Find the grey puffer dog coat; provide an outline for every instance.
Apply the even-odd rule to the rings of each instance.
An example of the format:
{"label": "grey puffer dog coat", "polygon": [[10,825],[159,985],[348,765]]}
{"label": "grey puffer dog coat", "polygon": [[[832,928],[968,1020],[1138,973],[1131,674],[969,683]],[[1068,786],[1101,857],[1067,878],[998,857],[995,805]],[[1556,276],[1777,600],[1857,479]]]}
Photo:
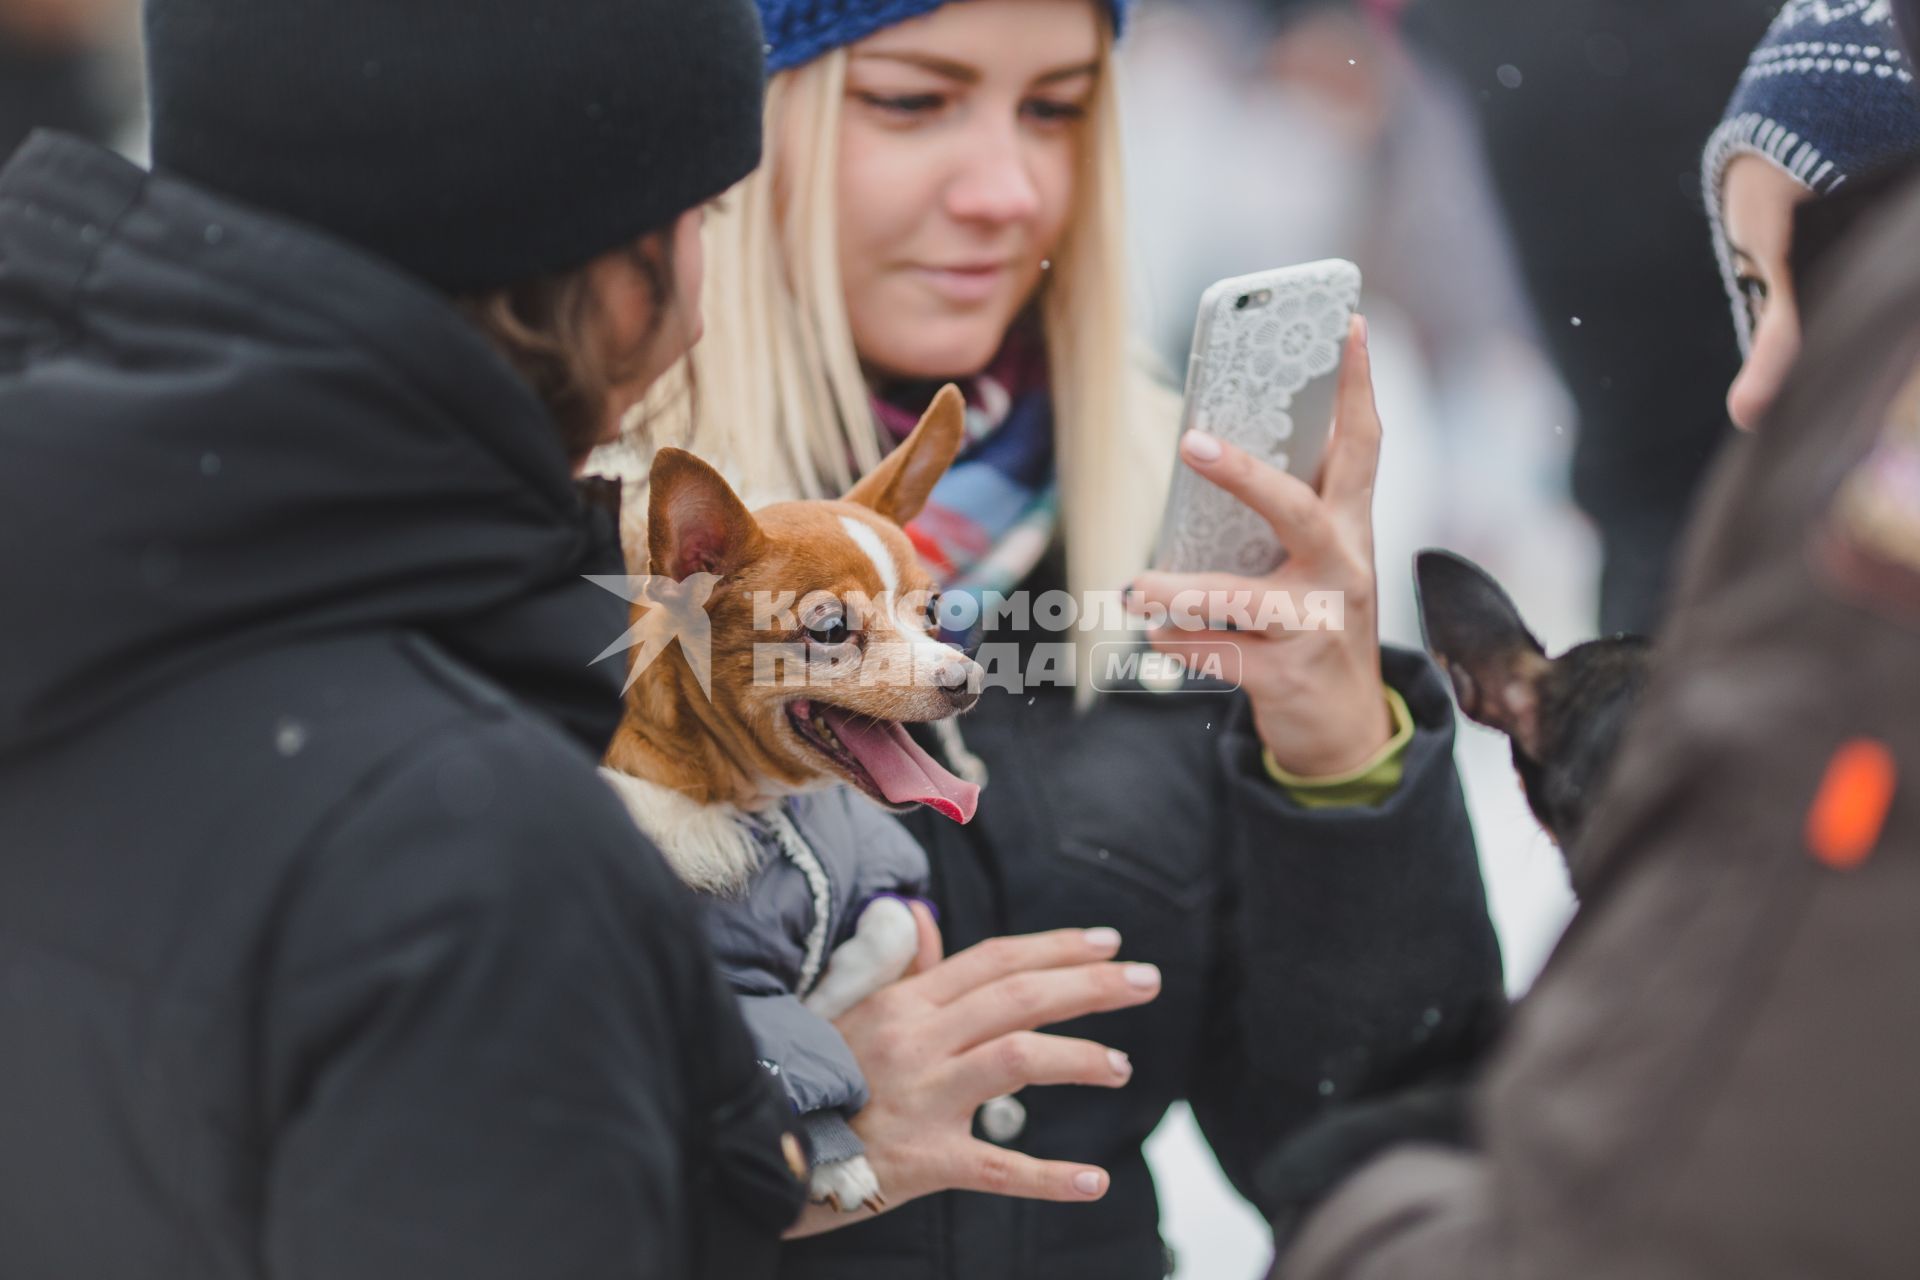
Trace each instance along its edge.
{"label": "grey puffer dog coat", "polygon": [[867,1086],[849,1047],[832,1024],[803,1005],[835,949],[851,937],[862,911],[876,896],[924,897],[930,871],[923,849],[894,818],[845,786],[791,797],[776,810],[746,817],[763,852],[759,867],[740,895],[709,898],[709,932],[719,965],[735,992],[763,1065],[779,1079],[795,1109],[803,1115],[817,1162],[843,1160],[862,1153],[862,1146],[845,1121],[868,1101]]}

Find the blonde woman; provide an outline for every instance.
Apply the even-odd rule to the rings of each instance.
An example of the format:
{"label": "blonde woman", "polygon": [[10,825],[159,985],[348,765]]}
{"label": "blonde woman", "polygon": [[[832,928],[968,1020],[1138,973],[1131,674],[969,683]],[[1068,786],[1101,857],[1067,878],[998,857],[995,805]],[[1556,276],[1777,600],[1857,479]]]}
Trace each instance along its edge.
{"label": "blonde woman", "polygon": [[[1156,1280],[1168,1271],[1142,1142],[1174,1101],[1189,1100],[1228,1174],[1257,1204],[1260,1157],[1317,1108],[1389,1084],[1418,1057],[1468,1052],[1479,1017],[1501,1001],[1499,959],[1451,755],[1452,710],[1444,685],[1417,655],[1381,654],[1374,628],[1370,501],[1378,444],[1363,331],[1355,326],[1335,442],[1318,492],[1204,436],[1182,442],[1182,459],[1261,510],[1295,554],[1259,587],[1344,593],[1345,629],[1241,634],[1244,691],[1091,692],[1060,680],[1060,644],[1088,654],[1090,633],[988,628],[982,642],[1054,659],[1019,663],[1020,689],[991,688],[959,740],[927,741],[957,771],[982,770],[991,781],[970,827],[905,817],[932,857],[941,943],[956,954],[881,993],[840,1020],[874,1095],[856,1122],[893,1207],[878,1219],[789,1244],[782,1274],[826,1277],[974,1275]],[[971,444],[911,532],[951,595],[1133,592],[1138,603],[1225,581],[1141,575],[1172,461],[1177,404],[1130,360],[1112,44],[1124,13],[1100,0],[903,0],[762,4],[771,65],[766,162],[709,220],[705,340],[691,370],[698,394],[655,407],[650,423],[670,423],[674,405],[698,404],[692,442],[757,494],[832,494],[884,457],[941,381],[958,380],[969,396]],[[1030,1033],[1098,1006],[1085,946],[1057,930],[1112,926],[1146,1001],[1054,1036]],[[983,941],[1052,930],[1058,970],[980,992],[1017,944]],[[844,1224],[816,1206],[800,1234]],[[607,466],[644,465],[636,447]]]}

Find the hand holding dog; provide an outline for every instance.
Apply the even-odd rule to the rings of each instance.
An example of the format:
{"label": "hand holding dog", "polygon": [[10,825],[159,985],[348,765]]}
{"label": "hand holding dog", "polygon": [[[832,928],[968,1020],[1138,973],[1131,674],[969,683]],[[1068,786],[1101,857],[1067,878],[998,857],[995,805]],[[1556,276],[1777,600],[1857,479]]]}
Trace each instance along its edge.
{"label": "hand holding dog", "polygon": [[[1129,601],[1172,608],[1185,593],[1206,593],[1210,623],[1224,625],[1224,602],[1235,595],[1258,606],[1266,592],[1283,592],[1298,602],[1319,591],[1344,597],[1343,629],[1236,631],[1243,686],[1250,699],[1257,733],[1282,769],[1304,777],[1334,776],[1362,766],[1393,737],[1380,671],[1372,508],[1382,430],[1374,397],[1364,321],[1356,316],[1350,328],[1336,404],[1336,426],[1324,458],[1319,490],[1215,437],[1191,431],[1181,442],[1182,461],[1251,507],[1270,523],[1289,555],[1275,571],[1257,579],[1222,573],[1145,573],[1132,585]],[[1154,648],[1199,663],[1221,638],[1218,632],[1184,630],[1169,623],[1148,635]]]}
{"label": "hand holding dog", "polygon": [[[852,1121],[892,1207],[934,1192],[954,1189],[1064,1202],[1091,1202],[1107,1193],[1108,1173],[1092,1165],[1039,1160],[972,1137],[973,1114],[986,1100],[1036,1085],[1124,1086],[1133,1070],[1124,1055],[1093,1042],[1039,1033],[1035,1029],[1094,1013],[1141,1005],[1158,995],[1161,977],[1153,966],[1112,963],[1121,941],[1112,930],[1063,930],[1029,936],[992,939],[942,960],[937,929],[924,905],[915,904],[922,946],[915,973],[863,1001],[836,1021],[867,1079],[872,1100]],[[863,1220],[814,1204],[788,1234],[797,1238]]]}

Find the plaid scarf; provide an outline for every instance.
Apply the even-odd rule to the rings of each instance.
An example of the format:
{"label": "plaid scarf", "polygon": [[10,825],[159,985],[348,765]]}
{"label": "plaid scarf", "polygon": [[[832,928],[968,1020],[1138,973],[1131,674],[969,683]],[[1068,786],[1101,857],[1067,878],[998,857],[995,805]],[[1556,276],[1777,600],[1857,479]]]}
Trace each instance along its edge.
{"label": "plaid scarf", "polygon": [[[1052,408],[1044,343],[1022,327],[983,372],[960,383],[967,405],[967,443],[906,532],[944,593],[1011,593],[1038,564],[1052,539],[1057,521]],[[918,383],[884,390],[873,399],[876,415],[885,433],[896,443],[911,433],[939,385]]]}

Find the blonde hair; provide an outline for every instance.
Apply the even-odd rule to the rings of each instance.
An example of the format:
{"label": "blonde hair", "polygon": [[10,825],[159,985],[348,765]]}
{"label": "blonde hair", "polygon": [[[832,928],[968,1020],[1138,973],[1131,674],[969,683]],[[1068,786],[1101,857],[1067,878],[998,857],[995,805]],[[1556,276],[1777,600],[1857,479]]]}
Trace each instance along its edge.
{"label": "blonde hair", "polygon": [[[640,481],[654,445],[681,442],[716,463],[752,503],[782,498],[835,496],[882,459],[882,443],[846,311],[837,248],[836,181],[848,54],[841,48],[771,78],[766,103],[767,160],[710,213],[705,234],[704,339],[690,357],[690,369],[670,377],[644,411],[653,439],[635,433],[595,457],[595,466]],[[1109,35],[1102,39],[1098,73],[1085,124],[1077,200],[1038,301],[1049,359],[1068,591],[1116,592],[1145,566],[1173,462],[1178,397],[1153,379],[1131,345],[1119,113]],[[690,375],[701,389],[696,411],[680,389]],[[1078,632],[1083,658],[1098,633]],[[630,518],[628,535],[644,534]]]}

